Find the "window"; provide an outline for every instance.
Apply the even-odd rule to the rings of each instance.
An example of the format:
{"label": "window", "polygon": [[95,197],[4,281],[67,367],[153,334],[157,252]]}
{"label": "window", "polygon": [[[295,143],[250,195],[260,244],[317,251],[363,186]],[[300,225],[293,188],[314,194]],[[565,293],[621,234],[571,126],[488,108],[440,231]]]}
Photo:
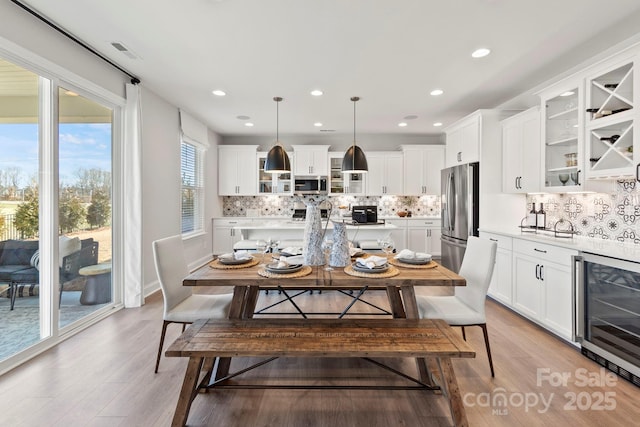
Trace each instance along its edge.
{"label": "window", "polygon": [[183,139],[181,143],[181,219],[181,231],[183,235],[202,232],[204,227],[204,189],[203,166],[203,151],[195,145],[188,142]]}

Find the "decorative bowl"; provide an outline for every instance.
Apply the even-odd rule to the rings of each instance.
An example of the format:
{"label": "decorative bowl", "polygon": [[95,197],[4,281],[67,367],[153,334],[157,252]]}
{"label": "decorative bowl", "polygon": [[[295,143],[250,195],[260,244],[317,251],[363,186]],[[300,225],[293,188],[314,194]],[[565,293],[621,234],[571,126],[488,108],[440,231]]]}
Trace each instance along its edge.
{"label": "decorative bowl", "polygon": [[408,213],[405,211],[398,211],[397,214],[400,217],[406,217]]}

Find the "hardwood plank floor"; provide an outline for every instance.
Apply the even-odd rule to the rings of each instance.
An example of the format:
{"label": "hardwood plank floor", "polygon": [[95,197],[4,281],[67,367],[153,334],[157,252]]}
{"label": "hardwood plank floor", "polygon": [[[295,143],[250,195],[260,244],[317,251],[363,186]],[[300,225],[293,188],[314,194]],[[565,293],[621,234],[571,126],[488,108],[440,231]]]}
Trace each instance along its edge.
{"label": "hardwood plank floor", "polygon": [[[122,310],[0,378],[0,398],[3,404],[0,426],[170,426],[187,360],[179,358],[162,358],[158,375],[153,373],[162,316],[161,293],[150,297],[143,308]],[[637,425],[640,415],[640,389],[621,379],[610,385],[583,386],[575,374],[607,375],[599,366],[583,356],[575,349],[500,305],[489,300],[486,306],[496,377],[491,379],[480,328],[467,328],[467,339],[477,351],[477,358],[453,360],[454,366],[471,426],[546,426],[550,425],[611,426]],[[451,418],[444,397],[421,391],[287,390],[220,390],[197,396],[190,411],[189,426],[355,426],[451,426]],[[375,381],[402,383],[400,379],[362,360],[338,359],[279,359],[245,375],[241,379],[274,383],[369,384]],[[296,300],[304,310],[341,311],[351,297],[331,292],[300,295]],[[539,384],[538,369],[548,369],[549,376],[571,375],[566,384],[553,386],[547,379]],[[389,360],[391,366],[415,373],[413,360]],[[272,293],[260,295],[259,306],[263,307],[283,296]],[[386,295],[377,291],[366,298],[386,308]],[[170,325],[165,343],[171,342],[180,334],[180,326]],[[255,360],[243,359],[232,362],[232,370],[246,366]],[[353,308],[361,313],[372,312],[372,307],[359,303]],[[274,309],[292,313],[292,306],[286,303]],[[506,396],[506,405],[500,406],[499,396]],[[612,393],[605,402],[600,399],[605,393]]]}

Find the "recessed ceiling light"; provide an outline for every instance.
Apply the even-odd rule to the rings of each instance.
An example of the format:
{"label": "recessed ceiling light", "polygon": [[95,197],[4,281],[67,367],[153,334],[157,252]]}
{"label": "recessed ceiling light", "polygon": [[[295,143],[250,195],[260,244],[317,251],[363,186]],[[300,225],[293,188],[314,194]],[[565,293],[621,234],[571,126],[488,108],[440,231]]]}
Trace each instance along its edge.
{"label": "recessed ceiling light", "polygon": [[434,127],[438,127],[442,126],[442,123],[440,122],[437,122],[433,123],[433,125]]}
{"label": "recessed ceiling light", "polygon": [[315,122],[314,125],[315,127],[319,127],[323,126],[323,123],[319,122]]}
{"label": "recessed ceiling light", "polygon": [[573,95],[576,92],[572,91],[567,91],[560,94],[561,97],[565,97]]}
{"label": "recessed ceiling light", "polygon": [[255,125],[251,122],[247,122],[246,124],[245,122],[245,126],[249,127],[253,127]]}
{"label": "recessed ceiling light", "polygon": [[470,55],[474,58],[479,58],[484,57],[490,54],[491,50],[487,48],[480,48],[476,50]]}
{"label": "recessed ceiling light", "polygon": [[227,93],[222,90],[213,90],[212,93],[217,96],[222,96],[220,97],[227,95],[225,94]]}
{"label": "recessed ceiling light", "polygon": [[443,94],[444,93],[443,90],[439,89],[435,89],[430,92],[430,95],[434,96],[438,96]]}
{"label": "recessed ceiling light", "polygon": [[315,96],[319,96],[323,95],[323,91],[319,90],[315,89],[317,90],[313,90],[309,93],[311,93],[311,95]]}
{"label": "recessed ceiling light", "polygon": [[408,115],[403,118],[405,120],[413,120],[418,118],[418,116],[416,115]]}
{"label": "recessed ceiling light", "polygon": [[405,122],[402,122],[398,123],[398,126],[401,127],[406,127],[407,125],[407,123]]}

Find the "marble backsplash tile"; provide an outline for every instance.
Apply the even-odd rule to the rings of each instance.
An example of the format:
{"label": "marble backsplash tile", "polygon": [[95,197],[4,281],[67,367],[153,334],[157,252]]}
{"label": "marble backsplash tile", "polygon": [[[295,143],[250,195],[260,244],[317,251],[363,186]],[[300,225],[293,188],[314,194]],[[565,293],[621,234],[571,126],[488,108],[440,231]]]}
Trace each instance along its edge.
{"label": "marble backsplash tile", "polygon": [[[334,196],[326,197],[336,211],[339,206],[378,205],[378,215],[382,217],[389,216],[397,216],[397,212],[403,210],[410,210],[413,216],[440,216],[440,197],[435,195],[427,195],[419,197],[407,196]],[[291,196],[223,196],[223,216],[228,217],[238,217],[247,216],[247,210],[253,209],[260,212],[260,216],[291,217],[294,211],[296,202],[301,199]]]}
{"label": "marble backsplash tile", "polygon": [[634,181],[617,181],[612,188],[612,193],[570,194],[536,194],[527,196],[527,211],[531,209],[531,203],[536,203],[536,209],[540,208],[540,203],[544,203],[544,209],[547,213],[547,222],[551,228],[560,218],[571,222],[579,235],[597,238],[640,244],[640,183]]}

